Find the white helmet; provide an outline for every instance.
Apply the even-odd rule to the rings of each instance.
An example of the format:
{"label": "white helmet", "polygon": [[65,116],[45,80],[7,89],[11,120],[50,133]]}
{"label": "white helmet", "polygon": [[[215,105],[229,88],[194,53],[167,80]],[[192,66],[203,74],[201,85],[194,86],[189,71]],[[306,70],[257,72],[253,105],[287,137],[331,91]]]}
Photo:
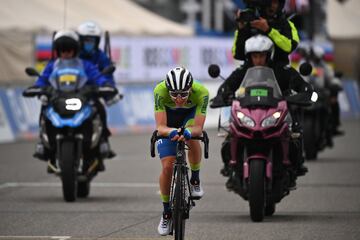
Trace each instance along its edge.
{"label": "white helmet", "polygon": [[57,31],[55,35],[53,40],[55,41],[60,38],[63,37],[67,37],[72,39],[76,41],[79,41],[79,37],[77,33],[71,30],[67,30],[65,29],[63,30]]}
{"label": "white helmet", "polygon": [[322,47],[315,45],[312,49],[315,56],[316,57],[319,59],[322,59],[324,57],[325,53],[324,49]]}
{"label": "white helmet", "polygon": [[255,52],[268,52],[268,60],[272,60],[274,55],[274,45],[271,39],[266,36],[262,35],[256,35],[254,36],[249,38],[245,43],[245,54],[249,59],[249,54]]}
{"label": "white helmet", "polygon": [[74,50],[75,54],[76,55],[77,55],[79,48],[79,36],[74,31],[70,30],[59,30],[55,35],[53,41],[54,48],[58,55],[59,56],[61,51],[66,50]]}
{"label": "white helmet", "polygon": [[100,39],[102,32],[102,31],[99,25],[92,21],[88,21],[86,22],[85,22],[80,25],[79,26],[77,30],[78,34],[81,36],[99,37]]}
{"label": "white helmet", "polygon": [[187,91],[192,87],[193,79],[191,74],[186,68],[182,67],[177,67],[175,68],[170,70],[167,74],[165,83],[169,91]]}

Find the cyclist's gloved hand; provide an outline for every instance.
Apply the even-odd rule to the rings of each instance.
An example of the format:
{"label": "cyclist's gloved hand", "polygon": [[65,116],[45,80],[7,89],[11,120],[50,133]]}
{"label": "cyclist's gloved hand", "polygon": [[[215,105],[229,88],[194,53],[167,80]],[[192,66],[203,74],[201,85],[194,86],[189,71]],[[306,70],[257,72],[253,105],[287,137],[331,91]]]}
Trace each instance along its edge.
{"label": "cyclist's gloved hand", "polygon": [[169,134],[169,139],[171,139],[178,135],[178,131],[179,130],[176,129],[172,130]]}
{"label": "cyclist's gloved hand", "polygon": [[184,131],[183,135],[186,140],[187,140],[191,139],[192,135],[190,129],[189,128],[185,128]]}

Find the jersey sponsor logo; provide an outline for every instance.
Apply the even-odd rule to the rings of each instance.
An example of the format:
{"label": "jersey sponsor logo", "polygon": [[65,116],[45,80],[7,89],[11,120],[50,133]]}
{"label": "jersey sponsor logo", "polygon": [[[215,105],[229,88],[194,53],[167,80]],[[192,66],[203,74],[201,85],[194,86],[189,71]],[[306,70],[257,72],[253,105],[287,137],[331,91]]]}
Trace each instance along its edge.
{"label": "jersey sponsor logo", "polygon": [[204,96],[203,99],[203,104],[201,109],[201,113],[204,114],[206,114],[207,107],[209,99],[209,96]]}
{"label": "jersey sponsor logo", "polygon": [[162,100],[163,102],[163,97],[156,93],[155,96],[155,111],[162,110],[163,110],[163,106],[161,104]]}

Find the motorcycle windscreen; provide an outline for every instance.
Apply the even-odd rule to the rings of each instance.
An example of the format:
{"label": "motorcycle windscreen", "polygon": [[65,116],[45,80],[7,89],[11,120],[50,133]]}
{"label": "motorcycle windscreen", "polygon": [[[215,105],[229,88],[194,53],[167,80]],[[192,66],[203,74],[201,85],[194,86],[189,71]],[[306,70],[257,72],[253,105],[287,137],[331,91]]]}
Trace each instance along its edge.
{"label": "motorcycle windscreen", "polygon": [[242,82],[238,90],[236,91],[235,96],[240,100],[240,104],[242,107],[253,106],[263,106],[276,107],[278,102],[278,101],[282,99],[282,94],[272,69],[267,67],[253,67],[248,69]]}
{"label": "motorcycle windscreen", "polygon": [[50,77],[50,83],[52,87],[62,92],[72,92],[77,90],[83,87],[87,81],[87,77],[81,60],[77,59],[69,59],[65,60],[59,59],[55,61],[53,71]]}

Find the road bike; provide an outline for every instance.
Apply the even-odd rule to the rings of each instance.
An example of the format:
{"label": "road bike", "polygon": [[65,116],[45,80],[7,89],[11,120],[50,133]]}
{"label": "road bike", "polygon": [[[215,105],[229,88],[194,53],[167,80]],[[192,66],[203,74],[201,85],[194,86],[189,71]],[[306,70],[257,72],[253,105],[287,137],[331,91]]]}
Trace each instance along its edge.
{"label": "road bike", "polygon": [[[189,212],[191,208],[195,206],[194,200],[200,199],[192,196],[190,187],[190,183],[188,173],[188,169],[186,159],[186,154],[185,150],[190,150],[189,146],[187,145],[185,141],[178,141],[176,148],[176,157],[175,162],[173,167],[173,171],[170,194],[170,203],[172,214],[173,225],[170,234],[171,236],[175,231],[175,240],[180,240],[184,239],[185,231],[185,222],[189,217]],[[204,144],[204,156],[207,160],[208,156],[209,141],[207,133],[204,130],[201,137],[191,137],[191,140],[201,140]],[[168,137],[162,136],[158,136],[158,132],[157,130],[153,132],[151,139],[151,156],[155,158],[155,144],[158,140],[161,141],[161,139],[168,139]],[[184,130],[184,128],[181,128],[180,135]]]}

